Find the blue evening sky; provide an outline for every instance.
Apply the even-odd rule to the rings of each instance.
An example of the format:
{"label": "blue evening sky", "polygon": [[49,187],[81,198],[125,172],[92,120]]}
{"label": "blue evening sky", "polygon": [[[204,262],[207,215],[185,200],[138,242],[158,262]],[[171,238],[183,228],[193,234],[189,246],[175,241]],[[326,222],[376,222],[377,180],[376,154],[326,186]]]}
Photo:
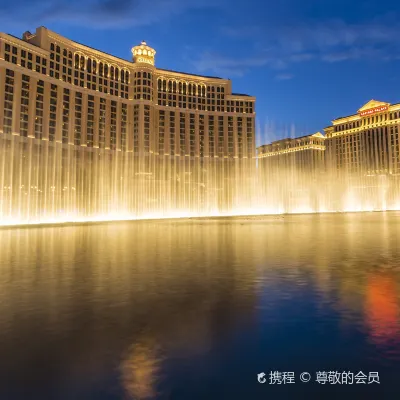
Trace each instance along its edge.
{"label": "blue evening sky", "polygon": [[44,0],[14,0],[0,3],[0,30],[20,37],[25,30],[34,31],[37,26],[43,25],[69,38],[123,58],[131,59],[130,48],[144,39],[157,50],[156,65],[163,68],[231,78],[234,92],[247,93],[257,97],[258,143],[271,141],[281,137],[313,133],[330,124],[331,119],[351,114],[372,98],[393,103],[400,102],[400,48],[400,4],[393,0],[382,2],[367,0],[247,0],[82,0],[56,1]]}

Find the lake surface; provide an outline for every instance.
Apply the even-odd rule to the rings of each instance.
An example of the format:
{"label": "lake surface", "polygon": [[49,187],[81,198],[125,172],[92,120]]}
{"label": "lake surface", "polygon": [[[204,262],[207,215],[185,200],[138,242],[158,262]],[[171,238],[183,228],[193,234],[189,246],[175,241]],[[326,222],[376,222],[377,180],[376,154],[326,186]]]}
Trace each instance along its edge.
{"label": "lake surface", "polygon": [[[279,216],[257,218],[134,222],[97,225],[0,230],[0,399],[80,400],[149,399],[247,399],[288,398],[327,399],[334,398],[387,399],[400,398],[400,212],[355,214]],[[365,384],[316,383],[317,372],[343,377],[342,371],[358,374],[361,370],[368,378]],[[380,383],[368,383],[371,372],[378,372]],[[302,372],[310,372],[311,382],[305,383],[299,379]],[[295,383],[284,382],[282,373],[295,378]],[[274,384],[269,383],[269,373],[277,370]],[[258,382],[257,374],[266,373],[264,385]]]}

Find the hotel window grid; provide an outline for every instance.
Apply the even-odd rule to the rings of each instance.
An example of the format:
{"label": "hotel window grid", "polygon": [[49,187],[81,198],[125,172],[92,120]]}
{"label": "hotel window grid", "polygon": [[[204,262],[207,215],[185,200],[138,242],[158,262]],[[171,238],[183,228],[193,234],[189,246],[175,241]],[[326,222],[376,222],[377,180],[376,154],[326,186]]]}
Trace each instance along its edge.
{"label": "hotel window grid", "polygon": [[162,106],[177,107],[185,109],[189,109],[206,110],[206,86],[192,83],[188,83],[171,79],[171,80],[160,78],[157,81],[157,89],[158,91],[157,104]]}
{"label": "hotel window grid", "polygon": [[144,150],[145,152],[149,152],[150,148],[150,106],[146,105],[144,107]]}
{"label": "hotel window grid", "polygon": [[85,58],[83,55],[75,54],[74,59],[74,69],[75,67],[74,74],[74,85],[76,86],[85,87]]}
{"label": "hotel window grid", "polygon": [[223,157],[224,155],[224,117],[222,116],[218,116],[218,143],[217,141],[218,155],[219,157]]}
{"label": "hotel window grid", "polygon": [[93,94],[88,96],[87,107],[87,121],[86,134],[87,132],[86,141],[86,146],[89,147],[93,147],[94,131],[94,98]]}
{"label": "hotel window grid", "polygon": [[133,129],[134,147],[134,151],[137,152],[139,151],[139,105],[134,105],[133,122]]}
{"label": "hotel window grid", "polygon": [[42,139],[43,135],[43,121],[44,99],[44,81],[40,80],[37,83],[36,97],[35,118],[35,138],[40,139]]}
{"label": "hotel window grid", "polygon": [[251,102],[246,102],[246,113],[253,113],[253,103]]}
{"label": "hotel window grid", "polygon": [[57,93],[58,89],[57,85],[51,84],[50,99],[50,103],[49,124],[49,141],[55,141],[56,132],[57,116]]}
{"label": "hotel window grid", "polygon": [[122,102],[121,109],[121,150],[125,152],[127,149],[126,137],[127,131],[127,104],[123,103]]}
{"label": "hotel window grid", "polygon": [[129,71],[125,70],[122,70],[120,75],[121,79],[121,97],[127,99],[128,99],[128,85],[130,81],[130,75]]}
{"label": "hotel window grid", "polygon": [[215,97],[215,87],[213,86],[207,86],[207,107],[209,111],[215,111],[215,106],[216,102]]}
{"label": "hotel window grid", "polygon": [[56,79],[60,79],[60,70],[61,54],[61,50],[60,46],[53,43],[51,43],[50,48],[51,51],[50,56],[50,76],[55,78]]}
{"label": "hotel window grid", "polygon": [[99,133],[98,131],[99,137],[99,148],[105,148],[105,136],[106,116],[106,99],[102,98],[100,98],[99,111]]}
{"label": "hotel window grid", "polygon": [[36,55],[34,59],[33,53],[28,51],[24,49],[20,49],[17,47],[8,43],[5,43],[5,61],[18,65],[18,64],[25,68],[32,70],[34,70],[39,73],[46,74],[46,59],[38,55]]}
{"label": "hotel window grid", "polygon": [[164,154],[164,150],[165,130],[165,111],[161,110],[159,110],[159,130],[158,134],[159,138],[159,154]]}
{"label": "hotel window grid", "polygon": [[217,95],[216,105],[217,103],[216,110],[218,112],[224,112],[225,110],[224,103],[225,105],[224,94],[224,88],[222,87],[217,87]]}
{"label": "hotel window grid", "polygon": [[237,129],[238,147],[238,157],[241,158],[243,157],[243,149],[244,145],[243,138],[243,126],[242,117],[238,117],[237,120]]}
{"label": "hotel window grid", "polygon": [[254,121],[253,118],[249,117],[247,119],[247,153],[249,158],[252,158],[253,156],[253,146],[254,132],[253,125]]}
{"label": "hotel window grid", "polygon": [[199,117],[199,143],[200,157],[204,157],[204,143],[205,137],[204,139],[205,132],[205,128],[204,115],[200,114]]}
{"label": "hotel window grid", "polygon": [[13,111],[14,89],[14,71],[7,69],[6,70],[5,88],[4,95],[4,109],[3,132],[5,133],[12,133],[12,123]]}
{"label": "hotel window grid", "polygon": [[111,116],[110,131],[110,147],[111,151],[116,149],[117,135],[117,129],[116,125],[117,119],[117,104],[115,101],[111,101],[111,111],[110,118]]}
{"label": "hotel window grid", "polygon": [[[119,81],[118,83],[119,77],[119,68],[115,66],[111,65],[110,70],[110,94],[113,95],[118,96],[119,94]],[[89,59],[88,62],[90,61]]]}
{"label": "hotel window grid", "polygon": [[180,115],[180,134],[179,138],[180,142],[180,155],[183,156],[186,154],[186,114],[181,112]]}
{"label": "hotel window grid", "polygon": [[[88,58],[86,64],[86,72],[87,88],[93,90],[97,90],[97,73],[98,61],[94,59]],[[75,63],[76,65],[78,60],[77,59]],[[74,56],[77,57],[77,55]]]}
{"label": "hotel window grid", "polygon": [[228,156],[231,157],[232,157],[234,153],[233,136],[233,118],[234,117],[230,116],[228,118]]}
{"label": "hotel window grid", "polygon": [[149,72],[144,71],[142,72],[137,72],[135,78],[135,83],[134,92],[136,89],[136,98],[139,99],[148,100],[152,100],[152,74]]}
{"label": "hotel window grid", "polygon": [[214,126],[214,116],[210,115],[209,118],[209,156],[211,157],[215,156],[215,145]]}
{"label": "hotel window grid", "polygon": [[170,155],[175,155],[175,112],[170,112],[169,118],[170,142]]}
{"label": "hotel window grid", "polygon": [[190,114],[190,127],[189,131],[190,133],[189,139],[190,143],[190,156],[194,156],[195,154],[195,114]]}
{"label": "hotel window grid", "polygon": [[167,105],[170,107],[176,107],[176,92],[177,86],[176,81],[168,81],[168,100]]}
{"label": "hotel window grid", "polygon": [[28,133],[28,129],[29,107],[29,95],[30,83],[29,85],[30,80],[29,76],[23,74],[22,77],[21,95],[20,116],[20,135],[26,137],[27,137]]}
{"label": "hotel window grid", "polygon": [[18,48],[15,46],[11,46],[10,44],[6,43],[5,46],[5,61],[10,62],[14,64],[18,64]]}
{"label": "hotel window grid", "polygon": [[80,92],[75,92],[75,115],[74,136],[74,143],[75,145],[79,145],[81,144],[82,124],[82,93]]}
{"label": "hotel window grid", "polygon": [[62,80],[71,84],[72,82],[72,62],[73,60],[71,51],[64,48],[63,50],[62,65]]}
{"label": "hotel window grid", "polygon": [[65,88],[64,87],[63,94],[63,110],[62,115],[63,113],[62,120],[63,118],[62,125],[62,143],[68,143],[69,131],[69,123],[70,101],[70,90]]}

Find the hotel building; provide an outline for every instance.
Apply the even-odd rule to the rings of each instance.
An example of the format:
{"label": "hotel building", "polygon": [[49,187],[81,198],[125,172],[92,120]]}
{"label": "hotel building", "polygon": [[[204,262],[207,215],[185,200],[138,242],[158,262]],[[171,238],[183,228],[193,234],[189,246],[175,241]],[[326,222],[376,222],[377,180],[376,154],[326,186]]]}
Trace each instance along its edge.
{"label": "hotel building", "polygon": [[324,170],[325,144],[325,136],[318,132],[314,134],[295,138],[287,138],[270,143],[272,144],[263,145],[257,148],[259,164],[262,169],[276,171],[295,169],[299,172],[305,172],[313,174]]}
{"label": "hotel building", "polygon": [[278,188],[272,201],[284,205],[284,210],[293,209],[296,204],[309,204],[312,210],[326,210],[397,209],[399,196],[400,154],[399,132],[400,118],[400,104],[392,104],[371,100],[353,115],[332,120],[332,125],[324,129],[326,136],[318,134],[291,139],[283,139],[258,148],[259,174],[265,187],[264,191],[267,197],[269,188]]}
{"label": "hotel building", "polygon": [[231,80],[215,77],[198,75],[157,68],[155,64],[156,51],[143,42],[133,47],[131,61],[122,59],[68,39],[40,26],[34,34],[26,31],[21,39],[0,32],[0,162],[0,218],[21,219],[49,212],[58,218],[58,213],[94,215],[122,212],[136,215],[156,211],[164,216],[183,209],[196,213],[231,208],[240,191],[240,182],[248,181],[255,166],[255,97],[232,92]]}
{"label": "hotel building", "polygon": [[374,100],[371,100],[358,110],[356,114],[345,117],[338,118],[332,121],[332,125],[324,129],[326,136],[326,162],[328,167],[348,173],[354,173],[371,176],[378,175],[396,175],[400,173],[400,148],[399,137],[400,115],[400,104],[391,104]]}
{"label": "hotel building", "polygon": [[21,40],[5,33],[0,33],[0,84],[3,94],[0,98],[0,133],[89,148],[101,148],[117,151],[191,158],[254,158],[255,152],[254,128],[255,124],[255,97],[232,93],[231,81],[215,77],[194,75],[155,67],[155,51],[144,42],[132,48],[132,62],[122,59],[70,40],[44,27],[39,27],[34,34],[26,32]]}
{"label": "hotel building", "polygon": [[323,177],[325,170],[325,137],[319,131],[317,133],[296,138],[285,138],[257,148],[258,158],[258,168],[261,185],[261,191],[269,204],[274,204],[280,207],[280,212],[287,212],[295,210],[304,210],[304,204],[316,210],[319,206],[318,199],[319,199],[318,192],[320,182]]}

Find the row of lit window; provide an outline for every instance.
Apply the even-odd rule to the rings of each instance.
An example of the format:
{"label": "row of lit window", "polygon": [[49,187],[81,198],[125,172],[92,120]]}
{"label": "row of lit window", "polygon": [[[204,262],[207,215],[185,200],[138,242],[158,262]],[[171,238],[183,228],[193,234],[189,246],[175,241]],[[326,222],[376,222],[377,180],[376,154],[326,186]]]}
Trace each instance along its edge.
{"label": "row of lit window", "polygon": [[[64,82],[72,83],[76,86],[84,87],[124,98],[128,99],[129,72],[114,66],[88,58],[87,60],[83,55],[75,54],[74,61],[74,78],[72,81],[72,52],[64,48],[62,62],[63,62],[62,71],[60,75],[61,47],[52,43],[51,48],[50,76],[59,79],[61,78]],[[99,85],[97,86],[96,79],[99,79]],[[118,87],[119,83],[121,83],[120,92]],[[110,86],[108,89],[108,79],[110,82]],[[87,81],[85,83],[85,76]]]}
{"label": "row of lit window", "polygon": [[7,69],[6,72],[5,88],[4,97],[4,109],[3,132],[5,133],[12,133],[12,122],[13,110],[14,88],[14,71]]}
{"label": "row of lit window", "polygon": [[189,94],[197,95],[201,97],[205,97],[207,93],[213,93],[215,92],[220,93],[224,93],[224,87],[207,86],[200,84],[199,85],[190,83],[183,82],[172,80],[168,80],[160,78],[159,77],[157,85],[159,91],[176,93]]}
{"label": "row of lit window", "polygon": [[15,46],[5,43],[5,61],[10,62],[17,65],[21,65],[22,67],[30,69],[35,71],[39,73],[46,74],[47,70],[46,71],[47,62],[46,58],[42,57],[38,55],[34,56],[32,52],[21,49]]}
{"label": "row of lit window", "polygon": [[[101,76],[108,77],[115,80],[120,80],[124,83],[129,83],[129,72],[125,70],[117,68],[112,65],[87,58],[82,55],[75,53],[74,61],[74,65],[76,69],[85,70],[89,73],[97,74]],[[51,53],[51,59],[60,62],[61,52],[61,47],[55,43],[51,43],[50,47]],[[63,61],[64,65],[67,65],[67,57],[68,59],[68,66],[72,66],[72,52],[64,48],[62,51],[63,57]]]}
{"label": "row of lit window", "polygon": [[[78,71],[75,71],[75,79],[72,81],[72,53],[64,49],[65,55],[68,55],[68,60],[63,56],[63,66],[60,65],[61,59],[59,54],[51,53],[50,56],[49,75],[56,79],[61,79],[65,82],[78,86],[85,87],[83,73],[79,76],[81,80],[78,80]],[[5,48],[5,60],[22,66],[35,71],[39,73],[46,74],[47,70],[47,60],[39,56],[33,57],[33,54],[22,49],[18,51],[19,49],[6,43]],[[108,93],[128,99],[128,85],[122,85],[120,94],[117,90],[111,89],[109,90],[105,87],[103,91],[103,86],[99,85],[98,90],[101,92]],[[125,80],[129,80],[129,72],[121,70],[121,82],[125,82]],[[96,85],[90,84],[86,86],[93,90],[97,90]],[[108,84],[107,80],[105,80],[104,85]],[[88,74],[87,78],[90,80]]]}
{"label": "row of lit window", "polygon": [[395,120],[399,118],[400,118],[400,112],[391,112],[388,114],[382,114],[370,117],[363,118],[362,120],[356,121],[355,122],[338,125],[335,126],[334,129],[335,132],[338,132],[363,126],[390,120]]}

